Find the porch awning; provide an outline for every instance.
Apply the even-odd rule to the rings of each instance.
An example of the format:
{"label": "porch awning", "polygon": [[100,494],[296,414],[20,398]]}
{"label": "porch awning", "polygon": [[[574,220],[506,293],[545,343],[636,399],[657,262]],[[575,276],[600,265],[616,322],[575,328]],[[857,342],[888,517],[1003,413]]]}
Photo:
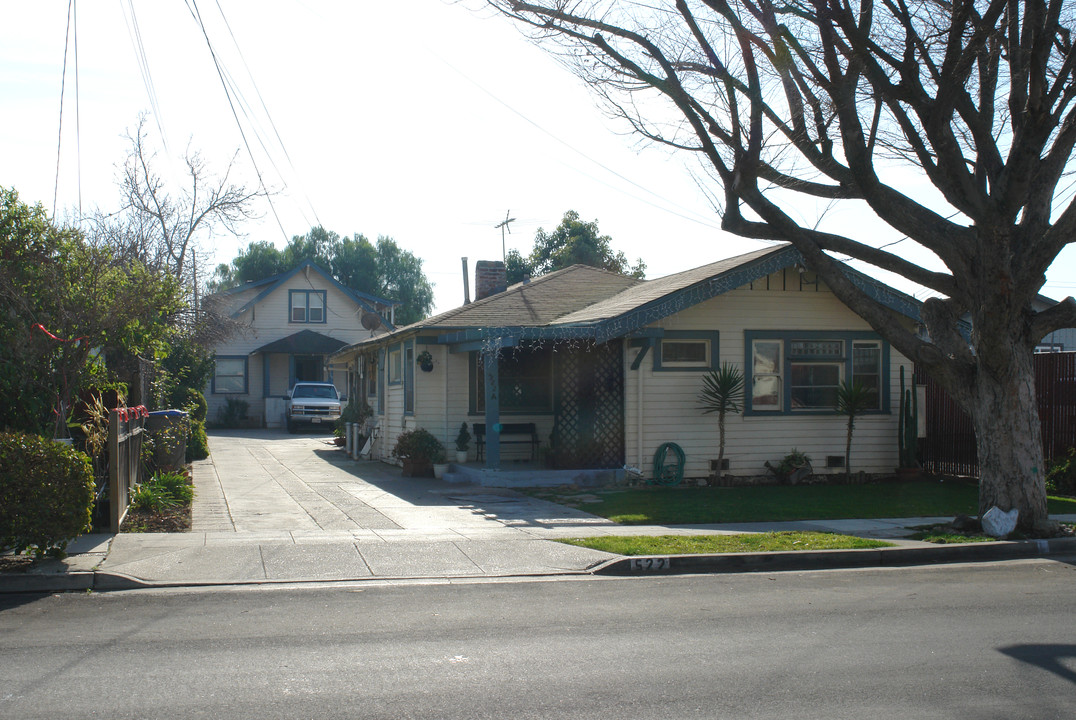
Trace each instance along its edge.
{"label": "porch awning", "polygon": [[254,350],[251,354],[260,353],[315,354],[323,355],[333,353],[348,344],[344,341],[332,338],[310,330],[304,330],[274,341]]}

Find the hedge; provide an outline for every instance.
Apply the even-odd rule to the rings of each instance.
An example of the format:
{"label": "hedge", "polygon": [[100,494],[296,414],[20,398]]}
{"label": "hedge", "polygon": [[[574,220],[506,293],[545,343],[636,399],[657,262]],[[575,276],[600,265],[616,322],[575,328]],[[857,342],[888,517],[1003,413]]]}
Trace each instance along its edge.
{"label": "hedge", "polygon": [[31,551],[38,557],[49,555],[63,558],[68,541],[90,529],[94,496],[94,478],[90,461],[86,455],[64,444],[37,436],[19,433],[0,433],[0,547],[18,552]]}

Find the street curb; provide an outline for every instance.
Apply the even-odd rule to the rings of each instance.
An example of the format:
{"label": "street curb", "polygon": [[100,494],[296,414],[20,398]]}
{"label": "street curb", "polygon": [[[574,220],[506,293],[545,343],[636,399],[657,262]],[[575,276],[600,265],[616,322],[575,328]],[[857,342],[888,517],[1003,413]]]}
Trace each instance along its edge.
{"label": "street curb", "polygon": [[590,569],[591,574],[622,576],[666,574],[720,573],[891,567],[1014,559],[1076,554],[1076,538],[1057,538],[1044,540],[1003,541],[927,547],[901,547],[855,550],[796,551],[761,553],[619,557],[604,562]]}
{"label": "street curb", "polygon": [[[582,570],[568,570],[550,575],[654,576],[660,575],[737,573],[892,567],[1060,556],[1076,556],[1076,538],[1057,538],[1046,540],[1005,541],[924,547],[899,547],[857,550],[800,551],[726,554],[617,557]],[[279,580],[147,581],[120,573],[96,571],[75,571],[68,573],[13,573],[0,576],[0,593],[38,593],[150,589],[303,583],[348,582],[394,580],[473,579],[483,577],[530,577],[534,575],[424,577],[365,577],[348,580],[300,579]]]}

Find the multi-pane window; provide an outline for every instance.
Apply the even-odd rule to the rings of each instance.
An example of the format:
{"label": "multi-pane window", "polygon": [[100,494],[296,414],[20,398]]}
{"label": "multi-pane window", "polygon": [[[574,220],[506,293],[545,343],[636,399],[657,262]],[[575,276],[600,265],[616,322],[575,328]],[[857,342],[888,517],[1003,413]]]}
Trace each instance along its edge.
{"label": "multi-pane window", "polygon": [[326,323],[326,290],[290,290],[289,295],[289,317],[291,323]]}
{"label": "multi-pane window", "polygon": [[873,410],[882,410],[885,391],[883,380],[883,348],[881,340],[856,338],[862,333],[829,334],[815,331],[808,334],[789,333],[773,333],[774,337],[766,337],[769,333],[753,331],[748,333],[750,356],[747,360],[752,370],[749,410],[757,412],[791,412],[832,411],[836,407],[839,388],[846,380],[859,383],[873,392]]}
{"label": "multi-pane window", "polygon": [[213,380],[213,394],[243,394],[247,392],[247,359],[243,357],[216,357],[215,362],[215,372]]}

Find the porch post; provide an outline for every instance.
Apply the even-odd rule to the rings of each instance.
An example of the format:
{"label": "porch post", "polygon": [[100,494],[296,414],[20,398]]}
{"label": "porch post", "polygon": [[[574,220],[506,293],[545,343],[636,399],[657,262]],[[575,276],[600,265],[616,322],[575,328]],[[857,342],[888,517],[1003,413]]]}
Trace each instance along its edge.
{"label": "porch post", "polygon": [[483,365],[485,386],[485,423],[486,427],[485,464],[486,469],[499,469],[500,463],[500,451],[499,436],[500,435],[498,349],[490,350],[483,349],[481,353]]}

